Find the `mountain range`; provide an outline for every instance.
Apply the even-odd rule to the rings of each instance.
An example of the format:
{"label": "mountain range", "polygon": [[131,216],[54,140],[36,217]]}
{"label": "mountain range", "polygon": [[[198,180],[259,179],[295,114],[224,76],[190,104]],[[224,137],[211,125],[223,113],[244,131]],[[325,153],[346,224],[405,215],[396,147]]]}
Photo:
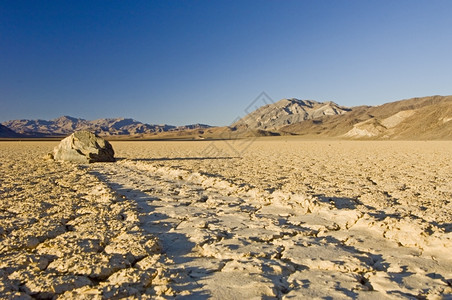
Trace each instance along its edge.
{"label": "mountain range", "polygon": [[261,107],[250,113],[229,126],[219,127],[197,124],[177,127],[169,125],[150,125],[130,119],[120,118],[102,119],[91,121],[64,116],[50,121],[40,120],[14,120],[5,122],[0,125],[0,137],[38,137],[65,136],[76,130],[90,130],[102,136],[156,139],[224,139],[276,135],[296,135],[308,137],[320,137],[356,139],[452,139],[452,96],[432,96],[398,101],[376,106],[361,106],[349,107],[341,106],[333,102],[318,102],[313,100],[285,99]]}
{"label": "mountain range", "polygon": [[183,126],[161,125],[152,125],[144,123],[128,118],[113,118],[101,119],[90,121],[78,118],[74,118],[69,116],[64,116],[51,120],[13,120],[2,123],[2,126],[7,128],[16,133],[16,136],[27,137],[43,137],[64,136],[68,135],[77,130],[88,130],[102,136],[130,136],[154,134],[167,131],[177,131],[198,128],[208,128],[212,126],[201,124],[196,124]]}

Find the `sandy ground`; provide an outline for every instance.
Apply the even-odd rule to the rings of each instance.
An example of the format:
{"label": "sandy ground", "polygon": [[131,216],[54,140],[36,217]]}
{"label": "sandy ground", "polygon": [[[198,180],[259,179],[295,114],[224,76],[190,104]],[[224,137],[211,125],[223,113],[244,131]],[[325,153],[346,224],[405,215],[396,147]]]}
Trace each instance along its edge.
{"label": "sandy ground", "polygon": [[52,142],[0,142],[0,298],[19,296],[45,298],[131,298],[242,299],[356,299],[452,299],[452,142],[395,142],[309,141],[292,138],[268,138],[260,140],[176,142],[112,142],[118,158],[117,163],[99,163],[86,166],[42,160],[43,156],[57,144]]}

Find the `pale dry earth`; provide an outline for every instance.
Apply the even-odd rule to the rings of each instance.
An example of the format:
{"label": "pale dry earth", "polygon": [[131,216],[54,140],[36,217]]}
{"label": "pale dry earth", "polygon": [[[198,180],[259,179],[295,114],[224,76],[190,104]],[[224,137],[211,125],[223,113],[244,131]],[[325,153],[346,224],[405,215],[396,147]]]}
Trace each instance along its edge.
{"label": "pale dry earth", "polygon": [[46,142],[26,143],[10,142],[0,143],[0,297],[75,298],[129,298],[237,299],[452,299],[452,167],[452,142],[350,141],[309,141],[296,138],[267,138],[255,140],[178,142],[112,142],[118,158],[117,163],[100,163],[84,166],[43,160],[42,156],[57,144]]}

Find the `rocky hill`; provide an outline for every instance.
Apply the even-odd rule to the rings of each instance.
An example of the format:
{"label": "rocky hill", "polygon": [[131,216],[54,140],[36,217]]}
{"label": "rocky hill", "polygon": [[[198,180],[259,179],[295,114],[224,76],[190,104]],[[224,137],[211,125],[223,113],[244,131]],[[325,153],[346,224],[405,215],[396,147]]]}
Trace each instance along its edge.
{"label": "rocky hill", "polygon": [[171,125],[152,125],[144,123],[128,118],[114,118],[100,119],[91,121],[67,116],[63,116],[52,120],[13,120],[2,123],[2,125],[26,137],[37,137],[64,136],[70,134],[76,130],[88,130],[102,136],[140,135],[145,134],[154,134],[160,132],[198,128],[207,128],[211,126],[201,124],[189,125],[176,127]]}
{"label": "rocky hill", "polygon": [[348,112],[344,114],[332,116],[325,116],[317,119],[300,122],[280,128],[279,132],[283,134],[292,134],[310,136],[340,137],[358,139],[452,139],[452,96],[430,96],[432,97],[415,98],[388,103],[377,106],[362,106],[354,107]]}
{"label": "rocky hill", "polygon": [[333,102],[325,102],[325,103],[309,100],[301,100],[292,98],[290,99],[283,99],[275,103],[266,105],[259,108],[232,125],[233,126],[245,126],[248,128],[258,130],[275,130],[288,125],[298,123],[307,120],[311,120],[320,118],[324,116],[337,115],[341,115],[349,111],[349,108],[340,106]]}

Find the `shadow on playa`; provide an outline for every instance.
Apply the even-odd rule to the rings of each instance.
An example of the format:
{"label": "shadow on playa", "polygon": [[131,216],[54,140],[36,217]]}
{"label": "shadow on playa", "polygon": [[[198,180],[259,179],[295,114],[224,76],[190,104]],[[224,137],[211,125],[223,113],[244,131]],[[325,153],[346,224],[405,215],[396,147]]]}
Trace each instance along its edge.
{"label": "shadow on playa", "polygon": [[118,161],[124,160],[137,161],[151,162],[158,161],[195,161],[214,160],[227,160],[241,158],[239,157],[170,157],[150,158],[138,158],[130,159],[121,157],[115,159]]}
{"label": "shadow on playa", "polygon": [[[108,177],[98,172],[93,171],[91,173],[107,184],[113,190],[127,199],[135,202],[140,213],[139,218],[143,230],[158,238],[162,246],[162,253],[173,262],[171,265],[165,265],[171,274],[177,274],[177,277],[172,280],[174,284],[173,289],[179,294],[177,299],[209,299],[209,294],[204,291],[193,292],[193,290],[203,288],[196,280],[209,275],[213,271],[197,267],[185,267],[181,268],[177,266],[188,264],[193,258],[186,256],[191,252],[195,245],[194,243],[189,241],[187,237],[183,234],[170,232],[171,229],[177,227],[178,223],[173,220],[170,216],[155,211],[156,205],[152,205],[159,199],[148,194],[138,189],[132,189],[117,183],[110,181]],[[190,291],[190,295],[179,295],[183,291]],[[190,274],[197,274],[193,278]]]}

